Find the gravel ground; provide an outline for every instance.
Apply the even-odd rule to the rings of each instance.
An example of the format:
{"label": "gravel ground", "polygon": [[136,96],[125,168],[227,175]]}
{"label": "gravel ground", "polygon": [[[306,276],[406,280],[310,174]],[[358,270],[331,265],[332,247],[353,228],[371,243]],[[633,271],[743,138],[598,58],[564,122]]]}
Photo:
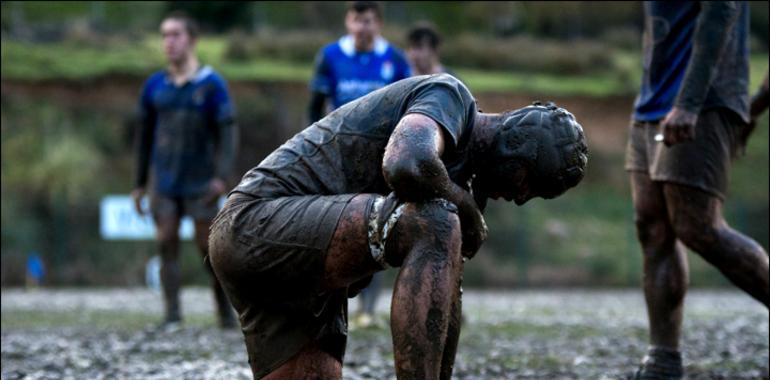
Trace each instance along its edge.
{"label": "gravel ground", "polygon": [[[207,288],[185,288],[182,301],[187,323],[179,330],[171,332],[152,328],[162,314],[160,294],[144,289],[71,290],[2,290],[2,379],[249,379],[250,375],[240,332],[214,328],[213,303]],[[528,290],[499,292],[466,291],[464,297],[465,322],[456,363],[455,379],[621,379],[633,372],[646,347],[646,315],[641,290]],[[746,379],[767,378],[768,358],[768,310],[740,292],[694,290],[688,295],[683,339],[684,357],[688,379]],[[377,305],[382,327],[352,330],[342,375],[346,379],[393,379],[393,357],[387,321],[390,297],[385,292]]]}

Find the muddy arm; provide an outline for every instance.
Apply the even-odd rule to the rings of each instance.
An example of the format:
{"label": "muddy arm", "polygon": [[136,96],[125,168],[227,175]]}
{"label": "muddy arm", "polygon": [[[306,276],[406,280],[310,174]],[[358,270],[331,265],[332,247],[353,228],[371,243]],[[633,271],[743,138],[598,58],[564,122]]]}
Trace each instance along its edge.
{"label": "muddy arm", "polygon": [[457,205],[463,231],[463,254],[471,258],[486,237],[486,226],[480,211],[470,193],[451,181],[444,165],[440,158],[444,150],[444,137],[441,129],[437,123],[429,117],[419,114],[406,114],[398,124],[388,143],[383,160],[383,173],[386,180],[398,198],[410,202],[419,202],[436,198],[443,198]]}

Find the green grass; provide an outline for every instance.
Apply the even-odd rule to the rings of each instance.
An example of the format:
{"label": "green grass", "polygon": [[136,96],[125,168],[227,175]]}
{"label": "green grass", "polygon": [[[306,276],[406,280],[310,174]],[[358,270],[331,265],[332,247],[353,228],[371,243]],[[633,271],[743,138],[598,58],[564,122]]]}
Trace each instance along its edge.
{"label": "green grass", "polygon": [[[84,80],[116,74],[144,76],[164,66],[158,38],[148,37],[132,41],[117,39],[95,43],[71,41],[54,44],[29,44],[5,39],[2,44],[2,79],[27,80],[31,81],[63,79],[72,80]],[[537,94],[601,96],[634,93],[638,87],[641,71],[639,53],[619,53],[615,58],[617,71],[585,75],[561,75],[557,73],[533,73],[486,71],[470,68],[457,68],[456,73],[475,91],[521,92]],[[203,38],[199,43],[198,52],[203,62],[214,65],[229,81],[282,81],[307,83],[312,75],[312,62],[281,61],[267,57],[245,62],[225,61],[224,54],[227,48],[226,37]],[[767,55],[757,54],[751,57],[752,89],[757,87],[768,67]]]}

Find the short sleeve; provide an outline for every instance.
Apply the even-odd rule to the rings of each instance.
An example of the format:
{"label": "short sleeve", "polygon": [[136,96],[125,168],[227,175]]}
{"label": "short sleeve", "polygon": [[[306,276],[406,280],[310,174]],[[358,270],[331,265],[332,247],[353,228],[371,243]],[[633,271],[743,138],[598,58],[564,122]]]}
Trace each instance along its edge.
{"label": "short sleeve", "polygon": [[314,64],[313,76],[310,83],[310,88],[311,92],[318,92],[327,95],[331,95],[333,82],[332,74],[328,60],[323,48],[316,56]]}
{"label": "short sleeve", "polygon": [[463,98],[457,89],[448,84],[440,83],[434,83],[427,86],[418,93],[412,100],[406,110],[405,114],[412,113],[418,113],[429,117],[442,127],[452,138],[452,147],[456,148],[462,137],[468,123],[468,106],[463,102]]}

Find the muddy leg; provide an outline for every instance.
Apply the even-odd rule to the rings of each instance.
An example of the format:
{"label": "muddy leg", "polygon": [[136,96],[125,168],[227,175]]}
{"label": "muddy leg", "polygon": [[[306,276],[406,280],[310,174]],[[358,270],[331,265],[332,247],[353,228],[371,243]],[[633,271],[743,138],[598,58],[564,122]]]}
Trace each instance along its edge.
{"label": "muddy leg", "polygon": [[767,307],[770,300],[770,288],[768,264],[768,255],[760,245],[750,238],[729,227],[722,215],[722,202],[716,197],[692,187],[666,183],[664,187],[664,193],[667,201],[670,220],[678,238],[685,244],[718,269],[734,284]]}
{"label": "muddy leg", "polygon": [[179,294],[181,278],[181,272],[179,264],[179,241],[178,230],[180,221],[178,217],[170,216],[156,217],[157,231],[162,262],[160,273],[163,290],[165,305],[165,318],[164,322],[176,322],[181,321],[181,315],[179,303]]}
{"label": "muddy leg", "polygon": [[[404,258],[394,288],[391,310],[391,328],[393,336],[396,371],[398,379],[439,379],[446,346],[452,308],[459,308],[458,297],[459,283],[462,272],[462,262],[460,252],[461,236],[459,220],[456,214],[435,201],[421,204],[408,204],[397,224],[395,234],[388,242]],[[448,344],[456,346],[453,338]]]}
{"label": "muddy leg", "polygon": [[210,283],[212,288],[217,309],[219,325],[224,328],[234,328],[236,324],[234,313],[231,305],[212,269],[208,257],[208,244],[209,232],[211,224],[211,220],[195,220],[195,242],[198,249],[204,260],[204,265],[210,276]]}

